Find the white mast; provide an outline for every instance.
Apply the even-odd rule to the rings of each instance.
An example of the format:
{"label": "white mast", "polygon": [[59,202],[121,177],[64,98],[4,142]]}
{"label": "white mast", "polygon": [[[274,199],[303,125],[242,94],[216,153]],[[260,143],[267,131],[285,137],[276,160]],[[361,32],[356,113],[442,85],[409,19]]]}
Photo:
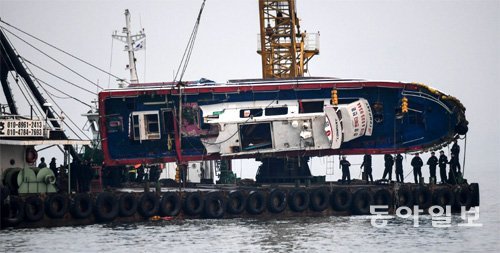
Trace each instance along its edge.
{"label": "white mast", "polygon": [[[127,8],[125,11],[126,24],[126,28],[125,26],[122,31],[125,35],[117,35],[116,31],[112,36],[113,38],[125,43],[125,49],[128,53],[129,63],[126,68],[130,70],[130,83],[138,83],[138,77],[135,62],[134,51],[142,49],[144,41],[142,41],[146,36],[143,28],[139,33],[135,35],[131,35],[130,24],[131,23],[130,18],[130,13]],[[138,42],[137,46],[134,45]]]}

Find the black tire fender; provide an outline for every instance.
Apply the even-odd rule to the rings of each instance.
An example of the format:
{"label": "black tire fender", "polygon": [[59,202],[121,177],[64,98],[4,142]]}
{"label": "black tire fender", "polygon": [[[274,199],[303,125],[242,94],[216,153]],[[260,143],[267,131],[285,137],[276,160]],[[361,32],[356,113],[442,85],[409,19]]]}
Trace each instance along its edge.
{"label": "black tire fender", "polygon": [[287,205],[287,198],[286,194],[283,190],[275,188],[276,189],[272,189],[268,195],[267,204],[268,210],[273,213],[280,213],[286,209]]}
{"label": "black tire fender", "polygon": [[472,206],[471,205],[473,198],[471,190],[467,187],[462,187],[458,189],[457,190],[455,194],[455,203],[456,207],[461,208],[459,207],[464,206],[468,208]]}
{"label": "black tire fender", "polygon": [[204,213],[207,218],[218,219],[222,218],[224,215],[226,207],[225,208],[226,202],[223,195],[219,192],[210,192],[212,193],[208,193],[205,197],[204,209]]}
{"label": "black tire fender", "polygon": [[292,210],[296,212],[301,212],[307,209],[309,205],[310,200],[309,195],[306,190],[300,189],[295,189],[290,192],[289,197],[289,205]]}
{"label": "black tire fender", "polygon": [[443,188],[436,190],[436,192],[434,194],[434,198],[433,202],[435,206],[436,205],[443,207],[450,205],[451,207],[454,203],[454,195],[452,191],[449,188],[445,187],[447,188]]}
{"label": "black tire fender", "polygon": [[334,189],[331,194],[331,202],[332,208],[336,211],[337,211],[341,212],[349,210],[350,207],[352,202],[352,193],[346,189],[344,188],[337,188],[339,189]]}
{"label": "black tire fender", "polygon": [[471,191],[472,197],[471,206],[479,206],[480,202],[480,197],[479,184],[477,183],[471,183],[469,187]]}
{"label": "black tire fender", "polygon": [[10,196],[9,203],[2,205],[2,227],[14,227],[20,224],[24,219],[24,202],[20,197],[14,196]]}
{"label": "black tire fender", "polygon": [[92,199],[88,194],[84,193],[79,193],[74,196],[71,202],[70,208],[70,212],[73,217],[77,219],[83,219],[87,218],[92,214],[93,208],[93,203]]}
{"label": "black tire fender", "polygon": [[25,219],[30,222],[35,222],[39,221],[43,218],[45,213],[44,208],[44,204],[41,198],[37,196],[30,196],[25,199],[24,204]]}
{"label": "black tire fender", "polygon": [[420,186],[414,189],[414,204],[419,206],[418,207],[422,209],[426,209],[430,207],[431,206],[433,201],[432,197],[432,193],[427,187],[423,186]]}
{"label": "black tire fender", "polygon": [[265,209],[266,207],[265,200],[265,196],[263,192],[258,190],[256,190],[250,192],[247,199],[247,204],[246,208],[249,213],[252,214],[258,214],[262,213]]}
{"label": "black tire fender", "polygon": [[147,218],[151,217],[157,214],[158,212],[159,206],[159,202],[158,198],[155,193],[149,192],[145,192],[140,198],[138,203],[138,207],[137,210],[142,217]]}
{"label": "black tire fender", "polygon": [[138,205],[138,201],[134,194],[127,192],[122,194],[119,198],[118,203],[119,215],[122,217],[129,217],[133,215],[137,212]]}
{"label": "black tire fender", "polygon": [[413,195],[410,189],[406,187],[401,187],[403,188],[399,188],[397,195],[398,196],[397,199],[398,207],[400,207],[404,206],[412,208],[413,206],[414,200]]}
{"label": "black tire fender", "polygon": [[48,217],[55,219],[59,219],[64,217],[68,210],[68,199],[67,195],[59,194],[51,194],[46,197],[45,202],[45,212]]}
{"label": "black tire fender", "polygon": [[373,204],[376,205],[381,205],[388,206],[389,209],[392,206],[393,202],[393,194],[387,189],[383,188],[378,190],[377,190],[373,196]]}
{"label": "black tire fender", "polygon": [[161,216],[177,216],[180,212],[182,206],[181,203],[181,199],[178,193],[176,192],[167,192],[162,195],[159,208]]}
{"label": "black tire fender", "polygon": [[245,210],[246,206],[246,199],[242,191],[238,190],[234,190],[230,192],[229,191],[226,207],[228,213],[233,214],[239,214],[243,212]]}
{"label": "black tire fender", "polygon": [[373,196],[371,192],[367,190],[363,189],[356,191],[353,196],[351,207],[352,209],[352,213],[358,215],[362,215],[369,214],[370,212],[370,206],[372,205],[373,201]]}
{"label": "black tire fender", "polygon": [[188,192],[184,200],[184,206],[183,204],[184,210],[185,212],[190,215],[198,215],[203,211],[204,207],[204,201],[202,198],[201,194],[198,192],[190,192],[189,194]]}
{"label": "black tire fender", "polygon": [[317,188],[311,191],[310,194],[310,207],[313,211],[320,212],[321,212],[328,208],[329,204],[329,199],[330,193],[327,188],[321,187],[323,188]]}
{"label": "black tire fender", "polygon": [[111,221],[115,219],[118,215],[119,213],[119,204],[117,198],[113,193],[107,192],[102,192],[98,194],[98,195],[95,202],[94,212],[97,219],[97,220],[102,221]]}

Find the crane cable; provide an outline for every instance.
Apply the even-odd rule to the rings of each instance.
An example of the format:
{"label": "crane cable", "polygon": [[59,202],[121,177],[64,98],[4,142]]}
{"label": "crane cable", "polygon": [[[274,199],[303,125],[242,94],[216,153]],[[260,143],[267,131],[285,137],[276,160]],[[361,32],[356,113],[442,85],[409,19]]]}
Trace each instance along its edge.
{"label": "crane cable", "polygon": [[174,78],[174,82],[176,81],[182,66],[182,71],[179,78],[179,82],[181,82],[187,68],[194,46],[202,14],[205,4],[206,0],[204,0],[202,4],[196,21],[194,26],[187,45],[184,52],[180,63],[175,76]]}
{"label": "crane cable", "polygon": [[101,89],[105,89],[102,87],[98,84],[85,77],[76,71],[72,69],[56,59],[52,57],[38,48],[28,42],[9,30],[4,28],[4,29],[15,37],[28,45],[45,56],[57,63],[71,72],[75,74],[88,82]]}
{"label": "crane cable", "polygon": [[[11,73],[13,79],[15,80],[16,84],[21,92],[26,101],[30,106],[32,109],[33,104],[38,111],[42,116],[44,114],[40,107],[39,108],[38,104],[33,97],[33,96],[29,91],[22,79],[21,78],[21,83],[23,84],[22,89],[20,84],[19,86],[19,77],[17,74],[15,77],[13,73]],[[7,58],[9,61],[10,65],[14,67],[15,68],[13,63],[12,60],[8,54],[6,54]],[[7,36],[5,36],[7,42],[12,44]],[[0,43],[4,51],[6,51],[6,50],[5,46],[1,43]],[[0,29],[4,30],[4,28],[0,26]],[[25,91],[22,91],[24,87]],[[38,116],[38,114],[34,113]],[[17,72],[16,68],[15,71]]]}
{"label": "crane cable", "polygon": [[93,95],[97,95],[97,93],[89,90],[85,88],[81,87],[76,84],[58,76],[43,68],[27,59],[21,56],[18,56],[24,61],[28,63],[46,73],[54,77],[71,85],[77,88],[87,92]]}
{"label": "crane cable", "polygon": [[[35,78],[34,81],[36,81],[41,89],[47,93],[48,97],[61,112],[61,114],[67,115],[55,100],[51,97],[49,93],[45,88],[39,81],[39,79]],[[71,132],[73,132],[81,141],[82,139],[74,129],[68,124],[62,120],[62,116],[59,114],[54,110],[52,110],[55,116],[57,116],[60,120],[61,118],[61,125],[64,124],[69,128]],[[67,119],[88,139],[90,139],[78,126],[71,118],[71,117],[67,116]],[[34,76],[33,72],[31,70],[28,65],[24,63],[25,59],[23,57],[19,56],[22,61],[23,59],[23,62],[25,66],[26,70],[30,76]]]}
{"label": "crane cable", "polygon": [[[48,46],[73,58],[90,66],[104,73],[117,79],[122,79],[115,75],[96,66],[76,56],[49,43],[30,34],[6,22],[0,19],[0,23],[2,23],[36,40]],[[6,30],[10,33],[12,34],[13,33],[4,28]],[[124,82],[128,83],[127,81]]]}
{"label": "crane cable", "polygon": [[[16,53],[20,59],[24,61],[22,63],[26,69],[26,72],[30,72],[27,74],[33,77],[34,75],[32,71],[31,71],[25,62],[27,61],[26,59],[22,57],[16,52]],[[89,139],[89,137],[82,131],[80,129],[73,120],[69,117],[67,117],[70,122],[78,129],[79,129],[82,134]],[[49,98],[56,106],[56,107],[60,109],[62,113],[64,113],[62,109],[50,95],[49,94]],[[63,122],[79,139],[82,139],[67,123]],[[48,94],[48,92],[38,81],[35,77],[35,81],[37,81],[40,87]],[[57,117],[61,117],[60,116],[57,112],[53,111],[53,112]],[[1,30],[9,31],[3,27],[0,26]],[[36,107],[39,111],[42,109],[37,106]],[[27,93],[30,97],[32,96],[30,92]],[[6,39],[12,44],[9,39],[8,39],[6,35]],[[37,102],[36,104],[33,98],[32,99],[35,105],[37,105]],[[20,38],[14,34],[13,35],[18,38]],[[41,115],[45,114],[41,111]],[[9,58],[11,62],[12,65],[12,60]],[[23,81],[21,82],[26,86]],[[3,43],[1,47],[4,47]],[[12,34],[10,31],[8,32]],[[47,57],[51,58],[50,56]]]}
{"label": "crane cable", "polygon": [[[65,114],[61,107],[59,105],[50,95],[50,94],[45,88],[39,81],[39,79],[35,78],[34,79],[34,81],[36,81],[41,89],[47,93],[48,97],[61,112],[61,114]],[[78,134],[70,125],[63,121],[62,120],[62,115],[58,114],[55,110],[52,110],[53,114],[58,117],[61,121],[61,125],[64,124],[81,140],[82,139]],[[25,67],[26,71],[30,77],[34,77],[33,73],[29,67],[26,63],[26,59],[20,56],[19,55],[20,60],[24,61],[22,63]],[[85,136],[86,136],[88,140],[90,138],[82,131],[80,129],[76,123],[71,119],[72,118],[67,116],[68,120]],[[55,120],[58,118],[54,119]]]}
{"label": "crane cable", "polygon": [[79,102],[84,105],[89,107],[93,107],[90,104],[86,103],[75,97],[57,88],[42,80],[36,77],[32,76],[31,77],[33,78],[37,80],[37,81],[42,83],[59,92],[67,96],[66,98],[62,97],[55,96],[54,94],[51,95],[58,98],[65,99],[70,98],[78,102]]}

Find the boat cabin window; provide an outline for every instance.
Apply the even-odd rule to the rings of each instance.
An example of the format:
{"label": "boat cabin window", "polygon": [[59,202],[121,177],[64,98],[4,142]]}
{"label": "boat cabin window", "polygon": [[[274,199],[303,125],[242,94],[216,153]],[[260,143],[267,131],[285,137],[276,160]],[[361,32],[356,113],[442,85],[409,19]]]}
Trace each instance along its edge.
{"label": "boat cabin window", "polygon": [[240,125],[240,133],[241,145],[242,151],[250,151],[259,149],[263,149],[272,148],[272,144],[271,123],[260,123],[258,124],[250,124]]}
{"label": "boat cabin window", "polygon": [[156,112],[156,114],[149,114],[145,115],[146,136],[146,139],[159,139],[159,133],[160,135],[159,126],[159,116]]}
{"label": "boat cabin window", "polygon": [[[108,133],[123,132],[123,120],[121,116],[109,116],[107,122],[107,131]],[[98,123],[95,121],[88,121],[92,124],[92,128],[97,129],[98,129]]]}
{"label": "boat cabin window", "polygon": [[266,108],[265,111],[265,115],[267,116],[284,115],[288,114],[288,107],[274,107],[270,108]]}
{"label": "boat cabin window", "polygon": [[300,101],[299,104],[299,113],[315,113],[322,112],[324,111],[323,106],[324,108],[324,101]]}
{"label": "boat cabin window", "polygon": [[131,121],[132,135],[131,137],[135,140],[149,140],[160,139],[159,115],[157,111],[146,111],[144,112],[133,112],[131,115]]}
{"label": "boat cabin window", "polygon": [[240,118],[258,117],[262,116],[263,114],[263,110],[260,108],[256,108],[258,109],[246,109],[240,110]]}

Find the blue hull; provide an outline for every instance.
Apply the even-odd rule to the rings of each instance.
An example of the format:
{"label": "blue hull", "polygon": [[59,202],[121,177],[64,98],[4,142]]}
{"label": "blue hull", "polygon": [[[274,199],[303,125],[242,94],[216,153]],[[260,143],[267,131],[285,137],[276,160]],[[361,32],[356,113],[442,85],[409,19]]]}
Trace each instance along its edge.
{"label": "blue hull", "polygon": [[[458,100],[441,92],[420,84],[392,82],[382,82],[317,78],[313,79],[266,81],[261,80],[239,81],[222,85],[216,84],[193,85],[182,87],[183,119],[183,134],[180,149],[177,125],[179,101],[179,88],[168,84],[153,84],[117,90],[107,90],[99,93],[102,141],[106,165],[116,165],[210,159],[220,159],[220,154],[207,154],[201,138],[211,134],[210,126],[203,122],[203,113],[199,106],[238,103],[253,101],[283,101],[287,100],[308,101],[331,100],[333,90],[337,91],[339,104],[346,104],[363,97],[369,102],[373,115],[373,133],[342,144],[340,149],[308,150],[272,153],[273,156],[297,154],[308,156],[318,156],[336,154],[394,153],[414,152],[440,148],[467,132],[467,122],[465,118],[465,108]],[[149,124],[157,134],[150,139],[142,140],[134,139],[134,130],[138,136],[139,126],[134,127],[133,116],[142,112],[158,112],[157,124]],[[401,113],[402,97],[408,98],[408,113]],[[240,155],[236,154],[228,158],[264,156],[265,154]]]}

